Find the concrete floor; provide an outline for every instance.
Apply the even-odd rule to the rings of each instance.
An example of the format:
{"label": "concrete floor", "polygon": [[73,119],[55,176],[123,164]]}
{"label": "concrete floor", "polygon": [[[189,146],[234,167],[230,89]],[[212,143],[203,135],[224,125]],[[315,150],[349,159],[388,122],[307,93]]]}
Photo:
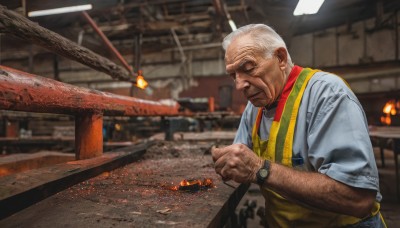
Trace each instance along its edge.
{"label": "concrete floor", "polygon": [[[374,149],[374,150],[377,163],[379,171],[380,180],[380,184],[381,194],[383,195],[383,199],[381,203],[381,212],[385,220],[387,227],[391,228],[400,227],[400,199],[397,199],[396,195],[395,176],[395,169],[393,151],[389,150],[385,150],[384,154],[385,160],[385,165],[384,169],[381,165],[381,160],[378,148]],[[247,219],[247,227],[257,228],[258,227],[264,227],[260,223],[260,217],[256,214],[258,207],[264,207],[264,199],[261,194],[257,185],[252,185],[248,191],[239,204],[236,210],[236,214],[239,215],[240,211],[244,212],[246,209],[250,209],[246,206],[246,202],[252,202],[250,201],[256,202],[257,207],[253,209],[254,218]]]}

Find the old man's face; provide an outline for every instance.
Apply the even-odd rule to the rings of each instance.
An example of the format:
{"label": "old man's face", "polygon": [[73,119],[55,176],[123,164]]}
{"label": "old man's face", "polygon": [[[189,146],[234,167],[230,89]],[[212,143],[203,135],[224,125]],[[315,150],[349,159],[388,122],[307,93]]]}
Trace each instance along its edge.
{"label": "old man's face", "polygon": [[281,60],[275,52],[271,58],[267,58],[265,53],[262,53],[255,45],[250,35],[246,35],[234,39],[228,47],[225,54],[226,68],[227,73],[235,80],[236,89],[242,91],[245,97],[256,107],[262,107],[270,105],[278,98],[282,91],[285,83],[285,75],[284,68],[282,66]]}

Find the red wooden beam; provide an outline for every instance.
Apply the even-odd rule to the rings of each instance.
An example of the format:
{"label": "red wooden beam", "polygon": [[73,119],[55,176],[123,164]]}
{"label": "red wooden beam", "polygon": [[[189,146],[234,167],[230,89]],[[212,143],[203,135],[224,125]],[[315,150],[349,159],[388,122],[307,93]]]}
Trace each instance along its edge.
{"label": "red wooden beam", "polygon": [[77,159],[85,159],[100,156],[103,152],[103,137],[102,133],[103,115],[114,116],[170,116],[179,115],[179,105],[166,105],[159,102],[145,100],[98,91],[74,86],[50,79],[23,72],[10,68],[4,66],[0,66],[0,109],[19,111],[66,114],[75,115],[75,153]]}
{"label": "red wooden beam", "polygon": [[46,113],[71,114],[72,115],[89,112],[94,112],[101,113],[106,116],[173,116],[180,115],[179,110],[179,105],[166,105],[159,102],[146,100],[99,91],[75,86],[56,81],[55,80],[31,74],[0,65],[0,109],[19,111]]}

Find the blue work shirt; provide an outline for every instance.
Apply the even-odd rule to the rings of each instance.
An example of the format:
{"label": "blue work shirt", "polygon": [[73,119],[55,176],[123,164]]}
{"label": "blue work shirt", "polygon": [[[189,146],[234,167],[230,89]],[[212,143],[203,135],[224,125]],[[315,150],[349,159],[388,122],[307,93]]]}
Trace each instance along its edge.
{"label": "blue work shirt", "polygon": [[[336,75],[324,72],[317,72],[310,80],[304,92],[298,114],[295,130],[293,146],[293,158],[301,158],[305,162],[299,168],[308,171],[317,171],[347,185],[359,188],[377,190],[376,200],[380,203],[382,197],[379,191],[379,181],[378,172],[369,135],[366,117],[361,105],[355,95],[342,79]],[[252,149],[252,129],[256,119],[258,108],[248,102],[240,123],[234,142],[244,144]],[[259,131],[261,140],[268,140],[269,134],[276,108],[264,109]]]}

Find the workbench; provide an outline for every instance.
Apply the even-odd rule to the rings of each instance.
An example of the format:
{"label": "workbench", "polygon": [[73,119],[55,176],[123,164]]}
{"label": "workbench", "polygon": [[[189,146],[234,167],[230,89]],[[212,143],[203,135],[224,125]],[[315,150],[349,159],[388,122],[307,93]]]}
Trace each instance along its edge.
{"label": "workbench", "polygon": [[384,149],[387,147],[393,151],[394,155],[395,170],[395,174],[396,182],[395,180],[396,188],[397,200],[400,201],[400,176],[399,171],[398,158],[400,154],[400,127],[372,127],[369,129],[369,133],[373,146],[379,147],[380,151],[381,158],[381,162],[383,169],[385,166],[384,153]]}
{"label": "workbench", "polygon": [[[172,153],[170,148],[166,148],[156,156],[149,154],[140,160],[109,172],[105,172],[95,177],[75,185],[0,221],[0,227],[134,227],[222,227],[235,209],[240,200],[247,190],[249,185],[240,185],[233,182],[223,183],[219,176],[215,173],[211,156],[204,148],[198,148],[192,143],[179,147]],[[214,187],[208,188],[193,192],[171,190],[183,179],[203,179],[208,178],[213,179]],[[166,147],[164,145],[152,151]]]}

